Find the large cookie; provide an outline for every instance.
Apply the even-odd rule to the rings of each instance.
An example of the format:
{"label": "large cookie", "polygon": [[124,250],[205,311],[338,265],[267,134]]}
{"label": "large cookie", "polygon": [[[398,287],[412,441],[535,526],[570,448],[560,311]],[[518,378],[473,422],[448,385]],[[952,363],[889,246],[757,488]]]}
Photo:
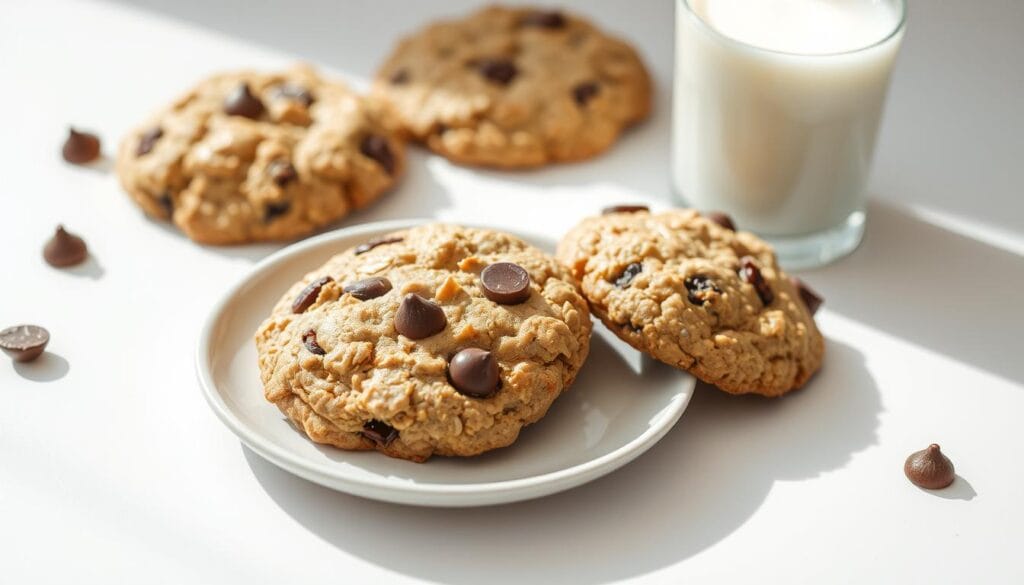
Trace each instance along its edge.
{"label": "large cookie", "polygon": [[776,396],[803,385],[821,365],[825,343],[797,287],[779,267],[771,247],[750,233],[733,231],[690,210],[676,210],[653,215],[645,211],[617,212],[587,219],[570,231],[559,244],[558,257],[581,280],[582,290],[594,313],[624,341],[664,362],[686,370],[728,392]]}
{"label": "large cookie", "polygon": [[293,239],[316,230],[369,203],[394,185],[404,166],[404,143],[388,129],[390,123],[375,104],[362,98],[340,83],[327,82],[306,66],[275,74],[245,72],[217,75],[203,81],[131,133],[121,143],[116,167],[123,187],[149,216],[171,220],[195,241],[214,244]]}
{"label": "large cookie", "polygon": [[570,161],[588,158],[608,148],[626,127],[644,118],[650,110],[651,82],[641,59],[628,44],[605,34],[584,19],[567,13],[521,8],[489,7],[461,20],[436,23],[401,41],[377,74],[373,93],[391,103],[408,132],[433,150],[457,162],[507,168],[531,167],[555,161]]}
{"label": "large cookie", "polygon": [[514,443],[522,427],[540,419],[563,390],[574,380],[588,353],[591,323],[587,306],[569,273],[555,259],[511,236],[491,231],[435,224],[399,232],[341,253],[288,290],[255,335],[265,395],[314,441],[352,450],[376,449],[390,456],[422,461],[434,454],[468,456]]}

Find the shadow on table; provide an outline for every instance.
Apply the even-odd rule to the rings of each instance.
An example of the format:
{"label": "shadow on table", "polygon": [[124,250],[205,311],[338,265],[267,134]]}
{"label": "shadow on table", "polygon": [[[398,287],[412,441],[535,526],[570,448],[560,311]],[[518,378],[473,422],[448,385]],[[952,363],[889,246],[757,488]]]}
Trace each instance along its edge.
{"label": "shadow on table", "polygon": [[43,383],[56,381],[66,376],[70,369],[70,364],[63,356],[51,351],[45,351],[41,356],[31,362],[23,363],[12,361],[13,368],[23,379]]}
{"label": "shadow on table", "polygon": [[730,396],[701,384],[681,422],[647,454],[615,473],[580,488],[535,501],[475,509],[430,509],[384,504],[338,493],[284,472],[245,448],[245,455],[255,476],[272,499],[301,525],[343,551],[402,574],[448,583],[521,583],[536,580],[594,584],[645,574],[689,558],[729,535],[755,513],[777,481],[802,481],[844,466],[855,453],[875,444],[881,403],[877,387],[865,367],[863,356],[849,345],[829,341],[827,365],[806,388],[779,400]]}

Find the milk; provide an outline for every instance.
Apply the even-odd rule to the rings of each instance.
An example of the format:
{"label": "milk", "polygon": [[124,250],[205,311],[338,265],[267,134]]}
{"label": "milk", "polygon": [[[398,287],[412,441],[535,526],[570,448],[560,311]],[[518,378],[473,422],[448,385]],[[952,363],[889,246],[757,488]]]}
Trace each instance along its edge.
{"label": "milk", "polygon": [[863,210],[866,184],[890,74],[902,38],[903,0],[677,0],[677,44],[673,131],[673,181],[678,192],[693,207],[728,211],[740,227],[768,236],[798,237],[838,229]]}

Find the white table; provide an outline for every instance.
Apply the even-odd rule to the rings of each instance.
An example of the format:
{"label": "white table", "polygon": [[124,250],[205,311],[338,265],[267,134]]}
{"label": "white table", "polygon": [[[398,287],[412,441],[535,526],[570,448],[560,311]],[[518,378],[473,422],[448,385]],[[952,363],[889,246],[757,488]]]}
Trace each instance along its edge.
{"label": "white table", "polygon": [[[247,451],[209,411],[195,383],[192,356],[200,321],[221,291],[276,246],[205,249],[161,224],[143,219],[107,171],[71,167],[58,159],[67,123],[101,132],[108,154],[128,127],[207,72],[242,66],[269,68],[304,58],[358,82],[365,81],[396,36],[441,13],[459,13],[472,2],[302,0],[268,3],[190,0],[111,3],[6,0],[0,18],[0,258],[0,324],[41,323],[54,334],[49,355],[33,365],[0,364],[0,583],[449,583],[762,582],[1024,582],[1019,548],[1024,537],[1024,354],[1024,202],[1024,2],[914,2],[904,51],[896,72],[871,187],[874,198],[865,244],[849,259],[804,275],[828,299],[819,321],[829,340],[826,366],[809,387],[780,401],[730,397],[702,386],[678,426],[654,449],[622,470],[584,487],[541,500],[497,508],[444,510],[392,506],[338,494],[287,474]],[[455,166],[417,149],[404,185],[379,205],[343,224],[417,215],[561,231],[604,204],[640,200],[668,206],[668,130],[673,26],[671,1],[578,1],[579,8],[636,42],[653,68],[659,87],[656,115],[607,155],[591,162],[526,173],[484,172]],[[953,458],[962,477],[944,492],[920,492],[902,477],[903,459],[934,440]],[[60,272],[43,264],[39,250],[58,221],[86,237],[94,256],[83,268]]]}

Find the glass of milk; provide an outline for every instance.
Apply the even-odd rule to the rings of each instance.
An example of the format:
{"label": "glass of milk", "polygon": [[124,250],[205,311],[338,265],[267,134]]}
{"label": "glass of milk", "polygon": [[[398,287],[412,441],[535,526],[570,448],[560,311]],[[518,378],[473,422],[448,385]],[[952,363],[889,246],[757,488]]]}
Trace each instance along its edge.
{"label": "glass of milk", "polygon": [[905,0],[676,0],[676,62],[673,131],[673,181],[676,192],[686,203],[698,209],[724,211],[732,216],[738,228],[755,232],[774,244],[784,267],[803,268],[825,264],[854,250],[863,236],[867,179],[891,72],[903,36],[906,10]]}

